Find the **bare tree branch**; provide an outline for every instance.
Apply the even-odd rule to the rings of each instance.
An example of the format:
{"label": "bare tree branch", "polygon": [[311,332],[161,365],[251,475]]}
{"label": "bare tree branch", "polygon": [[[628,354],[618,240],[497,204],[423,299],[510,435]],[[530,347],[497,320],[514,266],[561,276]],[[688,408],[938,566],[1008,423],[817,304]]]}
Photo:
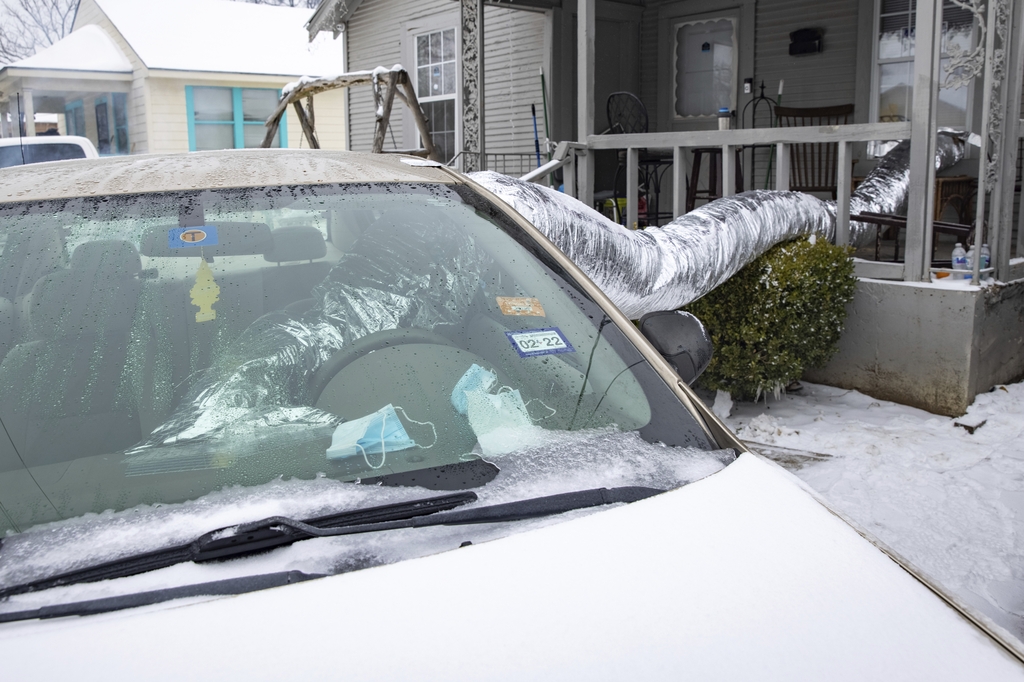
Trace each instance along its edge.
{"label": "bare tree branch", "polygon": [[0,0],[0,66],[28,57],[58,41],[70,32],[78,0]]}

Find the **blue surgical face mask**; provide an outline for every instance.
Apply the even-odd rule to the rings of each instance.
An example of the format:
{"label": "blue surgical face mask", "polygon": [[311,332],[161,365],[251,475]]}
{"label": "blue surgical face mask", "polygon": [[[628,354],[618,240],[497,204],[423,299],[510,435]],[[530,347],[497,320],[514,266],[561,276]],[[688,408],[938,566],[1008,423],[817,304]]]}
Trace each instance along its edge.
{"label": "blue surgical face mask", "polygon": [[545,433],[543,429],[534,425],[519,391],[506,386],[496,387],[497,377],[494,372],[473,364],[460,379],[452,392],[451,401],[456,410],[466,415],[484,456],[500,455],[535,445],[542,441]]}
{"label": "blue surgical face mask", "polygon": [[451,394],[451,402],[456,411],[463,415],[468,415],[468,408],[467,393],[484,393],[488,392],[497,381],[497,377],[495,373],[474,363],[457,382]]}
{"label": "blue surgical face mask", "polygon": [[418,447],[406,431],[397,414],[393,405],[389,404],[375,412],[361,418],[339,424],[334,431],[331,444],[326,453],[328,459],[337,460],[352,457],[362,457],[370,469],[381,469],[386,461],[387,453]]}

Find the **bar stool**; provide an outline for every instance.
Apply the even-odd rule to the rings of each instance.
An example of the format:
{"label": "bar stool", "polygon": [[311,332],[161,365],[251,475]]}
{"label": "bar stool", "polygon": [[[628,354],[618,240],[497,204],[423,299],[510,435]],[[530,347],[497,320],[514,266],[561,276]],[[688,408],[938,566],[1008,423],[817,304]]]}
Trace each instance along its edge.
{"label": "bar stool", "polygon": [[[721,157],[722,147],[703,147],[693,149],[693,163],[687,191],[686,206],[687,213],[695,209],[695,200],[700,199],[711,201],[721,197],[722,179]],[[741,148],[737,147],[735,151],[735,188],[737,193],[743,192],[743,181],[740,163],[741,159]],[[706,154],[708,158],[708,187],[705,191],[698,188],[702,159]]]}

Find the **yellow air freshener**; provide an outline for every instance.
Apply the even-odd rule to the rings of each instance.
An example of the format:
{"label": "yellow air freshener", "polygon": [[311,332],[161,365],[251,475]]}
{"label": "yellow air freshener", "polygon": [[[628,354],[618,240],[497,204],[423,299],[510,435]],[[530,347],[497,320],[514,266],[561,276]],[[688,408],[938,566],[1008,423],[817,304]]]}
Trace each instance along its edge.
{"label": "yellow air freshener", "polygon": [[191,302],[200,308],[196,313],[196,321],[200,323],[216,319],[216,311],[211,308],[219,299],[220,289],[214,279],[213,274],[206,261],[201,259],[199,269],[197,273],[195,285],[190,289]]}

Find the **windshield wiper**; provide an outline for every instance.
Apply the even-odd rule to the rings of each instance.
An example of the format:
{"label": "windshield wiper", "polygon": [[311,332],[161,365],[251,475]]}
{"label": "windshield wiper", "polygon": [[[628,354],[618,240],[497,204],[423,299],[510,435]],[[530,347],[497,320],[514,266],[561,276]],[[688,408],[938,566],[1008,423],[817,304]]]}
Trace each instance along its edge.
{"label": "windshield wiper", "polygon": [[664,492],[659,489],[644,487],[619,487],[578,491],[456,511],[449,510],[478,498],[475,493],[467,492],[412,502],[378,507],[304,521],[283,517],[273,517],[216,530],[205,534],[189,544],[139,555],[0,590],[0,598],[59,586],[128,576],[189,561],[200,562],[248,554],[314,537],[329,537],[416,527],[494,523],[523,520],[553,515],[579,509],[618,503],[629,503]]}
{"label": "windshield wiper", "polygon": [[0,613],[0,624],[25,620],[91,615],[155,604],[176,599],[195,597],[236,595],[324,577],[324,575],[304,573],[300,571],[281,572],[238,577],[198,584],[194,584],[68,603],[62,603],[19,611]]}
{"label": "windshield wiper", "polygon": [[[266,527],[221,538],[217,537],[239,527],[239,525],[205,534],[191,543],[139,554],[23,584],[0,589],[0,598],[61,586],[130,576],[190,561],[201,561],[257,552],[292,543],[312,536]],[[478,500],[474,492],[461,492],[448,495],[359,509],[310,519],[307,524],[324,529],[363,524],[372,524],[412,518],[448,510]]]}

